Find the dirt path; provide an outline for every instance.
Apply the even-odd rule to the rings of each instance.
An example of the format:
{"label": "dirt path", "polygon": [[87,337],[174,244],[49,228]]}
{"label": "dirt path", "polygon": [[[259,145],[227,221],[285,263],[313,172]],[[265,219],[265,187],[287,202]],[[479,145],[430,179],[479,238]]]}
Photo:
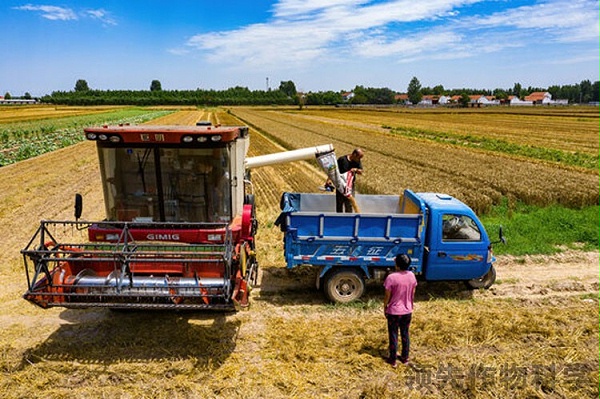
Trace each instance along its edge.
{"label": "dirt path", "polygon": [[599,266],[599,252],[588,252],[567,251],[551,256],[536,256],[520,257],[504,256],[499,258],[496,265],[497,273],[497,283],[486,292],[478,293],[483,297],[503,297],[526,298],[555,297],[592,294],[597,297],[600,279]]}

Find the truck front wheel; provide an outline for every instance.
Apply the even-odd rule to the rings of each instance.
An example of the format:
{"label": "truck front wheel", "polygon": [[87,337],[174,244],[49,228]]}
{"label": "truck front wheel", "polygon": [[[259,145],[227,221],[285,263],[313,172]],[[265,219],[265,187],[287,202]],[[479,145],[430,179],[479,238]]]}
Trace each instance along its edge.
{"label": "truck front wheel", "polygon": [[325,285],[325,292],[327,296],[332,302],[343,303],[348,303],[358,299],[363,295],[365,288],[365,284],[363,278],[358,272],[351,270],[346,270],[342,269],[331,274],[327,277]]}
{"label": "truck front wheel", "polygon": [[482,288],[486,289],[490,288],[496,279],[496,272],[494,266],[492,265],[486,274],[479,278],[472,279],[465,282],[469,288],[476,289]]}

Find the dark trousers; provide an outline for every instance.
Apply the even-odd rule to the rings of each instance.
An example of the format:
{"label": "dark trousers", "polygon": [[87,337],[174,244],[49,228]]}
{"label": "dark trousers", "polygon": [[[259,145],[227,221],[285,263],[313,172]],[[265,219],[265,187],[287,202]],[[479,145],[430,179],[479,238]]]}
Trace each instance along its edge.
{"label": "dark trousers", "polygon": [[401,341],[401,353],[398,359],[402,362],[407,362],[409,357],[409,349],[410,345],[409,334],[409,328],[412,316],[412,314],[400,315],[402,316],[386,314],[388,330],[389,344],[389,359],[392,361],[396,359],[398,350],[398,331],[400,331]]}
{"label": "dark trousers", "polygon": [[339,213],[352,213],[353,210],[352,205],[349,199],[338,191],[336,189],[336,212]]}

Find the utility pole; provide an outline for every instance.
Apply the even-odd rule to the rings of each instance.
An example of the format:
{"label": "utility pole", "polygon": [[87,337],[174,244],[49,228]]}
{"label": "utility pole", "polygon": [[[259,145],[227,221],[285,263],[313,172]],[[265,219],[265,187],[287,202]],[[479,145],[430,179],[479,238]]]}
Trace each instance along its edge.
{"label": "utility pole", "polygon": [[266,81],[266,91],[269,91],[270,90],[269,85],[269,79],[267,76]]}

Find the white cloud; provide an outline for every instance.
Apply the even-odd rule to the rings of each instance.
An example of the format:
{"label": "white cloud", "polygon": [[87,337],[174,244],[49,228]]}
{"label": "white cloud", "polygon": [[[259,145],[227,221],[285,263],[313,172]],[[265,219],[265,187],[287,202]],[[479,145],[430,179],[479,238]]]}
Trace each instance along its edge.
{"label": "white cloud", "polygon": [[503,12],[495,13],[489,16],[477,18],[470,22],[481,27],[512,27],[519,30],[538,31],[540,35],[550,36],[559,41],[572,42],[577,42],[591,40],[597,40],[599,36],[599,16],[598,1],[592,0],[559,0],[540,3],[530,6],[523,6]]}
{"label": "white cloud", "polygon": [[275,4],[273,8],[275,18],[299,18],[299,16],[304,16],[308,14],[316,13],[325,9],[329,9],[341,6],[351,6],[364,4],[369,2],[369,0],[282,0]]}
{"label": "white cloud", "polygon": [[435,0],[424,2],[415,2],[411,0],[397,0],[375,3],[358,0],[351,1],[341,0],[282,0],[274,6],[274,19],[266,23],[254,24],[235,30],[196,35],[187,41],[187,45],[206,53],[209,59],[218,62],[233,58],[249,66],[272,66],[283,64],[296,67],[300,64],[307,64],[320,57],[341,56],[362,45],[356,42],[362,36],[367,38],[366,45],[373,40],[370,36],[373,32],[381,31],[379,38],[385,38],[388,24],[432,19],[452,12],[452,8],[473,2],[473,0]]}
{"label": "white cloud", "polygon": [[95,19],[100,21],[105,25],[117,25],[117,23],[112,17],[110,13],[103,9],[98,9],[94,10],[89,10],[85,11],[85,15],[89,16],[90,18]]}
{"label": "white cloud", "polygon": [[454,32],[449,31],[444,33],[439,32],[439,34],[433,35],[423,33],[399,38],[395,40],[388,40],[384,35],[363,40],[355,46],[353,53],[365,57],[384,57],[397,55],[401,57],[413,56],[422,53],[426,50],[429,54],[443,51],[450,46],[454,46],[458,43],[462,41],[462,36]]}
{"label": "white cloud", "polygon": [[190,52],[189,48],[177,47],[175,48],[167,49],[167,52],[174,55],[181,56],[189,54]]}
{"label": "white cloud", "polygon": [[194,36],[185,43],[188,48],[201,52],[212,62],[226,62],[235,59],[237,65],[255,68],[295,68],[319,61],[351,57],[355,59],[385,58],[399,62],[423,58],[436,59],[464,58],[497,51],[510,47],[525,46],[531,42],[598,40],[598,2],[594,0],[552,0],[510,9],[510,2],[503,3],[507,10],[475,17],[464,16],[463,8],[473,4],[496,0],[430,0],[426,1],[400,0],[377,1],[369,0],[281,0],[272,7],[272,18],[267,22],[249,25],[235,30],[214,32]]}
{"label": "white cloud", "polygon": [[88,18],[99,21],[105,26],[117,24],[115,20],[110,13],[103,9],[87,10],[78,12],[70,8],[48,5],[37,5],[27,4],[22,6],[14,7],[12,8],[16,10],[38,12],[45,19],[57,21],[68,21],[79,20],[81,17]]}
{"label": "white cloud", "polygon": [[76,13],[72,9],[68,8],[61,7],[48,5],[36,5],[29,4],[13,8],[17,10],[28,11],[40,12],[42,17],[51,20],[61,20],[59,21],[77,20],[78,18]]}

